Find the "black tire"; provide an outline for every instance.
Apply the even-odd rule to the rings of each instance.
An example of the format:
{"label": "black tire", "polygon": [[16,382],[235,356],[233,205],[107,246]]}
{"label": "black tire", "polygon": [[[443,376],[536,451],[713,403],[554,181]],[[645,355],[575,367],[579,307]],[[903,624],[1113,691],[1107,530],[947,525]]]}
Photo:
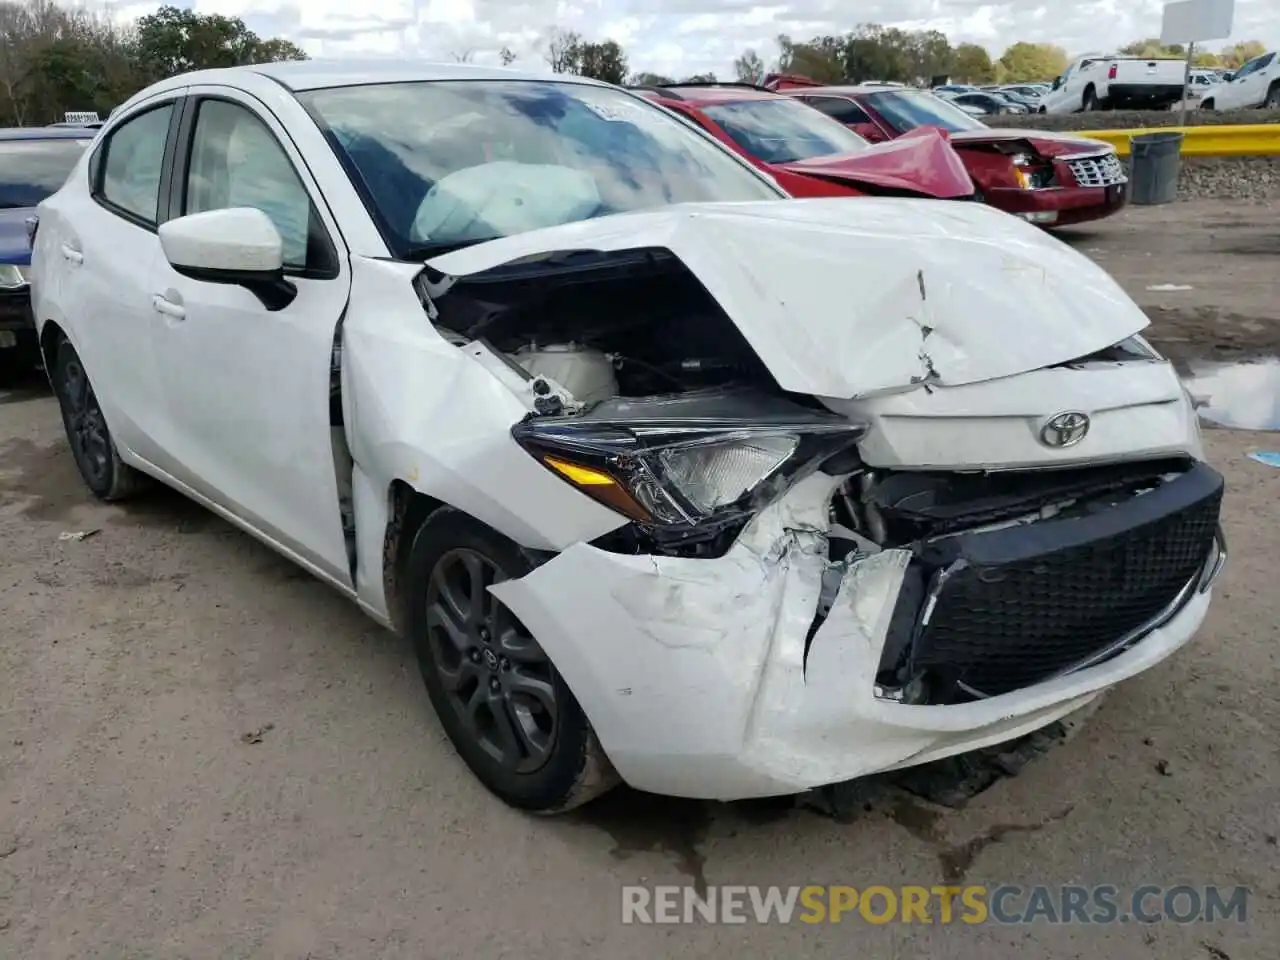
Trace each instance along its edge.
{"label": "black tire", "polygon": [[122,461],[86,372],[76,351],[64,337],[57,344],[55,366],[51,380],[58,400],[68,440],[78,469],[86,485],[97,498],[108,502],[126,499],[145,485],[145,476]]}
{"label": "black tire", "polygon": [[1280,109],[1280,83],[1273,83],[1269,90],[1266,98],[1264,102],[1263,107],[1270,110]]}
{"label": "black tire", "polygon": [[1212,97],[1201,102],[1199,109],[1204,110],[1216,110]]}
{"label": "black tire", "polygon": [[1102,110],[1101,103],[1096,94],[1095,88],[1091,86],[1086,88],[1083,98],[1082,109],[1085,112],[1090,112]]}
{"label": "black tire", "polygon": [[445,732],[468,767],[489,790],[512,807],[543,814],[559,813],[577,807],[611,789],[619,779],[601,748],[576,698],[541,648],[519,621],[483,588],[486,584],[527,575],[535,565],[517,545],[458,510],[442,507],[420,526],[409,550],[405,581],[408,629],[427,691]]}
{"label": "black tire", "polygon": [[1037,111],[1040,114],[1047,114],[1048,112],[1046,106],[1040,106]]}

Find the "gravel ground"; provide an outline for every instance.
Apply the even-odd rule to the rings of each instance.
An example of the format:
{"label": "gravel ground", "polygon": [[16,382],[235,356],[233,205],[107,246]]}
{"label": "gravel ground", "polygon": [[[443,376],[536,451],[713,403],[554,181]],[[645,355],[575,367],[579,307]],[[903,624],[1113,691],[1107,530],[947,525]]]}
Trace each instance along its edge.
{"label": "gravel ground", "polygon": [[[842,820],[787,803],[723,805],[663,800],[623,790],[564,819],[531,819],[502,807],[476,784],[449,748],[429,708],[409,650],[332,593],[250,539],[177,496],[160,493],[123,508],[90,502],[75,473],[52,401],[35,387],[0,398],[0,592],[5,616],[0,654],[0,957],[24,960],[497,958],[502,957],[894,957],[1251,960],[1275,955],[1280,878],[1275,868],[1280,820],[1280,711],[1274,686],[1280,613],[1275,583],[1277,471],[1245,458],[1247,450],[1280,445],[1275,435],[1208,430],[1209,457],[1228,476],[1231,564],[1201,637],[1176,657],[1119,688],[1075,736],[952,810],[926,801],[903,780],[876,783]],[[890,925],[641,927],[619,923],[622,884],[941,884],[1240,884],[1252,889],[1248,923],[1028,927]],[[1276,342],[1274,210],[1191,205],[1133,210],[1069,239],[1108,266],[1155,316],[1155,339],[1190,356],[1269,350]],[[1163,281],[1194,286],[1179,294],[1147,291]],[[81,541],[59,539],[73,531],[98,531]]]}

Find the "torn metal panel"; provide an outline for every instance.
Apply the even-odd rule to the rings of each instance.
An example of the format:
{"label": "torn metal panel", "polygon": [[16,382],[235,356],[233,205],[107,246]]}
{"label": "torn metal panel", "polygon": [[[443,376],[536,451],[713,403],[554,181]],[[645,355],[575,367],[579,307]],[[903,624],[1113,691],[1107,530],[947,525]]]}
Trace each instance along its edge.
{"label": "torn metal panel", "polygon": [[[538,254],[570,250],[614,251],[649,247],[670,250],[702,283],[736,325],[784,390],[846,399],[913,384],[933,375],[943,385],[974,383],[1066,362],[1102,349],[1145,328],[1148,319],[1108,274],[1086,257],[1037,228],[979,204],[946,204],[923,200],[867,198],[714,205],[685,205],[574,223],[498,239],[433,258],[428,265],[448,275],[467,276]],[[928,307],[928,321],[921,325],[922,303]],[[928,299],[919,291],[922,271]]]}

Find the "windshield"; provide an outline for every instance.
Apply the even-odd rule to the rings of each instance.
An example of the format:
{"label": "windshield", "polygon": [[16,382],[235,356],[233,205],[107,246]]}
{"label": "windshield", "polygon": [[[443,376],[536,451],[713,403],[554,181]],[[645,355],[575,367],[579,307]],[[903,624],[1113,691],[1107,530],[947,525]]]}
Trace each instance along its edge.
{"label": "windshield", "polygon": [[413,260],[444,250],[526,231],[606,215],[686,202],[773,200],[783,195],[726,149],[661,108],[618,89],[561,82],[504,80],[407,82],[315,90],[300,95],[352,175],[394,255]]}
{"label": "windshield", "polygon": [[9,140],[0,141],[0,209],[9,209],[34,207],[61,187],[66,181],[90,140],[58,139]]}
{"label": "windshield", "polygon": [[704,112],[714,121],[747,153],[767,163],[777,164],[860,151],[868,146],[868,142],[845,126],[813,108],[790,98],[738,101],[705,107]]}
{"label": "windshield", "polygon": [[983,129],[985,125],[958,107],[934,95],[921,91],[893,91],[870,94],[868,104],[901,134],[921,126],[932,126],[955,132]]}

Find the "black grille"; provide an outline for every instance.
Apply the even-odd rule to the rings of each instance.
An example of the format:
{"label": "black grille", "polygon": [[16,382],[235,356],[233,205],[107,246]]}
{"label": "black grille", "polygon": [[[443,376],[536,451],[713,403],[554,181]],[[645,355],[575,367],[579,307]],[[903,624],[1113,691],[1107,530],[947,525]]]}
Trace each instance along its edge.
{"label": "black grille", "polygon": [[1097,654],[1160,614],[1204,566],[1215,537],[1222,499],[1222,478],[1203,465],[1161,489],[1108,506],[1095,514],[955,538],[932,558],[939,588],[927,622],[911,646],[909,674],[928,676],[932,702],[964,700],[963,687],[991,697],[1042,681]]}

